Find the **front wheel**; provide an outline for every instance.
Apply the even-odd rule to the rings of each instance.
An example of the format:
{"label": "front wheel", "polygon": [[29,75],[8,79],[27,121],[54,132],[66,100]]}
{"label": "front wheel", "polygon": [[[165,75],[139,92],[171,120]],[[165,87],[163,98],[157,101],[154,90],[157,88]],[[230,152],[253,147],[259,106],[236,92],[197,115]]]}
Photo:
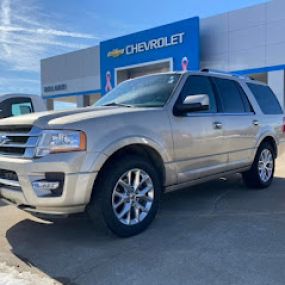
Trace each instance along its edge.
{"label": "front wheel", "polygon": [[266,188],[270,186],[273,180],[275,167],[275,157],[273,148],[271,144],[267,142],[263,142],[260,146],[256,154],[255,159],[251,168],[249,171],[243,173],[243,179],[246,185],[251,188],[256,188],[261,189]]}
{"label": "front wheel", "polygon": [[147,228],[154,218],[158,210],[161,190],[161,184],[158,173],[148,160],[135,156],[128,156],[112,162],[108,165],[99,178],[99,181],[94,190],[95,191],[88,209],[89,217],[96,223],[101,219],[108,227],[112,232],[119,236],[126,237],[138,234]]}

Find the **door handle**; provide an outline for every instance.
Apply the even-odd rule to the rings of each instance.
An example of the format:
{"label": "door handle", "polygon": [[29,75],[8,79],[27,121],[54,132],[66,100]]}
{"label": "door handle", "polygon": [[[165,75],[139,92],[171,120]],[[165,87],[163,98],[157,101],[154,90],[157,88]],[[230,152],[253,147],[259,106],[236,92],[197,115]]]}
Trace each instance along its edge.
{"label": "door handle", "polygon": [[259,126],[259,121],[257,120],[253,120],[253,122],[252,122],[254,126]]}
{"label": "door handle", "polygon": [[223,125],[221,122],[214,122],[213,124],[215,129],[222,129]]}

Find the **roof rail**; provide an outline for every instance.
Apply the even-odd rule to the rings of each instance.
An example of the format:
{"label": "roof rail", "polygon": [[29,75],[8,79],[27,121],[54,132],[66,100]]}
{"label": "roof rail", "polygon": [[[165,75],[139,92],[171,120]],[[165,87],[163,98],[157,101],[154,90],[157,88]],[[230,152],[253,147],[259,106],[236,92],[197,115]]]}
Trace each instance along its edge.
{"label": "roof rail", "polygon": [[216,74],[225,75],[236,77],[247,80],[255,80],[255,79],[249,76],[245,75],[236,74],[232,72],[222,71],[214,69],[210,69],[204,68],[199,71],[204,72]]}
{"label": "roof rail", "polygon": [[202,72],[212,73],[216,74],[229,75],[233,76],[233,74],[229,72],[225,71],[218,70],[214,69],[209,69],[205,68],[200,70]]}

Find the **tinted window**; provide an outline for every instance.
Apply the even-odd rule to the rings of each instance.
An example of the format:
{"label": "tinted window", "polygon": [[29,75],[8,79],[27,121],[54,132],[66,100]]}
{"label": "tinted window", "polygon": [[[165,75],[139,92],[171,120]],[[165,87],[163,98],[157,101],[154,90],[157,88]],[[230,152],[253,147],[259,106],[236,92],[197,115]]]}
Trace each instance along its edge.
{"label": "tinted window", "polygon": [[244,104],[245,112],[254,112],[254,111],[251,105],[245,92],[241,86],[237,83],[236,83],[240,93],[243,103]]}
{"label": "tinted window", "polygon": [[278,100],[275,96],[272,90],[267,86],[254,84],[255,83],[248,83],[248,86],[252,92],[259,105],[261,109],[264,114],[282,114],[283,112]]}
{"label": "tinted window", "polygon": [[247,96],[241,92],[243,92],[243,91],[239,85],[239,84],[232,80],[216,78],[214,80],[216,84],[217,88],[218,91],[221,98],[223,108],[223,112],[228,113],[239,113],[248,112],[249,107],[246,108],[245,104],[247,99],[248,98],[244,98],[241,96]]}
{"label": "tinted window", "polygon": [[215,97],[213,90],[212,85],[208,77],[202,76],[190,76],[187,80],[181,92],[180,99],[179,99],[182,103],[186,97],[190,95],[206,94],[209,96],[210,106],[210,110],[206,112],[217,112],[217,107]]}
{"label": "tinted window", "polygon": [[12,116],[17,116],[26,114],[31,113],[32,113],[32,106],[31,102],[22,102],[20,103],[14,103],[11,105],[12,111]]}

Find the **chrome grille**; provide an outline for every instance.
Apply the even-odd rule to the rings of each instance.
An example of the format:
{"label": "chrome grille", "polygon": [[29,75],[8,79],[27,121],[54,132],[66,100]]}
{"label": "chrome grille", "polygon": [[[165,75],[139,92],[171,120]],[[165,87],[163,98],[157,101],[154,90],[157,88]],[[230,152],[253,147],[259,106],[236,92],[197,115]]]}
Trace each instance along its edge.
{"label": "chrome grille", "polygon": [[40,134],[40,130],[29,126],[0,126],[0,155],[18,156],[27,157],[32,157],[34,153],[34,150],[37,144],[38,138]]}
{"label": "chrome grille", "polygon": [[0,126],[0,132],[5,132],[10,133],[14,132],[19,133],[27,133],[31,131],[32,127],[33,126],[22,125],[24,126],[12,125],[4,125]]}

